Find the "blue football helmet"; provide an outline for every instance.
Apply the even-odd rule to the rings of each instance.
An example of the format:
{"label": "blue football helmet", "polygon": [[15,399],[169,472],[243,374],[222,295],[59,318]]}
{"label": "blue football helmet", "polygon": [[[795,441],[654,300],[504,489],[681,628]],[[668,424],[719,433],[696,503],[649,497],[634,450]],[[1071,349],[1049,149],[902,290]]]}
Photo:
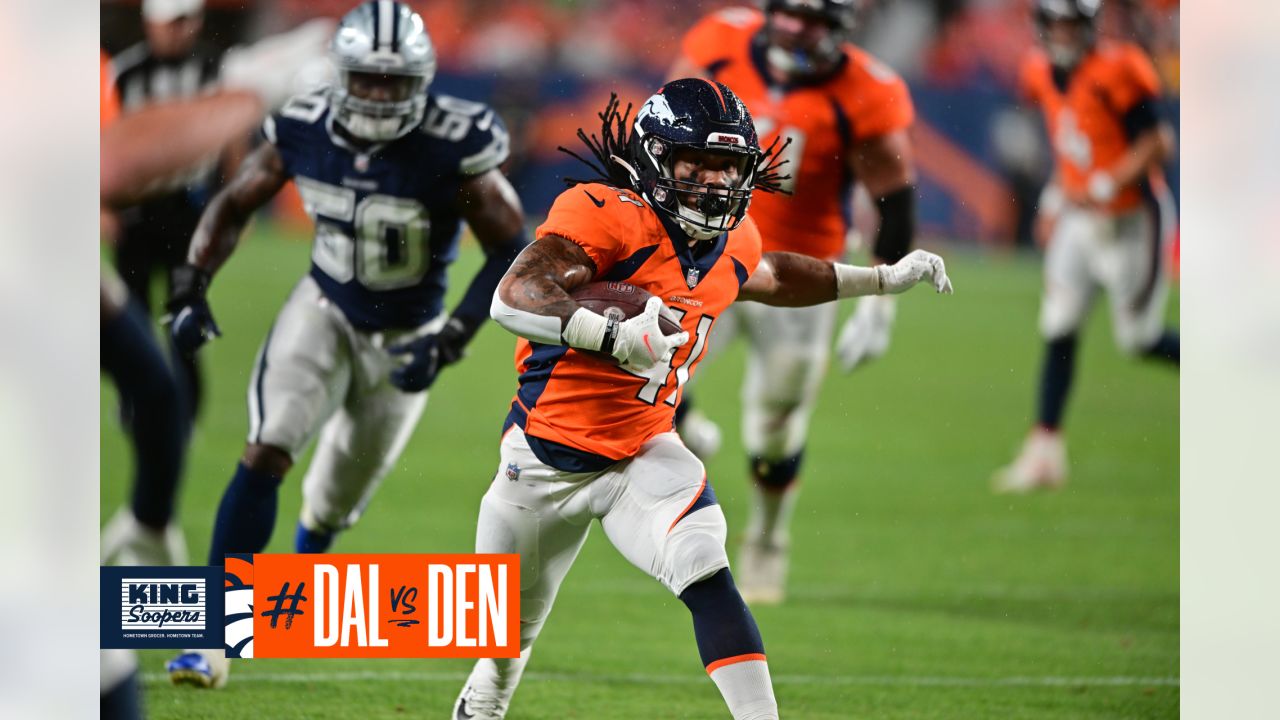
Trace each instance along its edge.
{"label": "blue football helmet", "polygon": [[[636,115],[627,154],[637,188],[657,211],[675,221],[686,234],[697,240],[709,240],[737,227],[745,216],[751,199],[762,152],[751,116],[742,101],[726,85],[713,81],[689,78],[669,82],[645,102]],[[729,155],[737,161],[737,183],[733,186],[711,185],[674,177],[674,156],[680,147]]]}

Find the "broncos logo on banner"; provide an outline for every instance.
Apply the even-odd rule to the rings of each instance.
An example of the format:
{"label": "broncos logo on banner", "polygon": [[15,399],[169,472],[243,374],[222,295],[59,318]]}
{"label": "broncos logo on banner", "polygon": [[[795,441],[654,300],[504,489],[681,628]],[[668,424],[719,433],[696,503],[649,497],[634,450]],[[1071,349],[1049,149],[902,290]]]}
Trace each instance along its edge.
{"label": "broncos logo on banner", "polygon": [[224,616],[225,636],[224,642],[226,658],[253,658],[253,556],[249,554],[230,554],[225,557],[224,589],[225,593],[225,612]]}

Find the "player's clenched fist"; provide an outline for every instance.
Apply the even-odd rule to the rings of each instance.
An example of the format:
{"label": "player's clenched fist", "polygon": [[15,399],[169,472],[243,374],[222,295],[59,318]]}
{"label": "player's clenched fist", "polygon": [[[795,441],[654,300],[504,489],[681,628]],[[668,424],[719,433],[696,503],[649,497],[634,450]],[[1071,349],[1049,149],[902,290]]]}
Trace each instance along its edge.
{"label": "player's clenched fist", "polygon": [[671,352],[687,343],[689,338],[688,332],[683,331],[665,336],[659,326],[659,318],[664,306],[660,298],[651,296],[646,303],[644,311],[635,317],[616,324],[612,320],[601,347],[601,351],[608,352],[626,368],[637,371],[647,370],[660,362]]}
{"label": "player's clenched fist", "polygon": [[879,280],[880,292],[884,294],[898,294],[904,292],[918,283],[929,280],[938,293],[950,294],[954,291],[946,273],[944,261],[940,256],[923,250],[914,250],[893,265],[881,265],[875,267]]}
{"label": "player's clenched fist", "polygon": [[167,308],[169,312],[167,318],[175,347],[184,355],[192,355],[207,341],[221,335],[206,298],[210,277],[208,272],[191,265],[184,265],[174,271],[172,292]]}

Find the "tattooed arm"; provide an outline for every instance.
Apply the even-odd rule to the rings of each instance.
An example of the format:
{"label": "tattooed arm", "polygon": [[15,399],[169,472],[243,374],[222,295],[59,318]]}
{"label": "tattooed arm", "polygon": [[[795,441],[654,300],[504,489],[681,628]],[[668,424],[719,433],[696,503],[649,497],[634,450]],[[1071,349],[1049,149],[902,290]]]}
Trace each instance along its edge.
{"label": "tattooed arm", "polygon": [[549,235],[530,245],[515,261],[500,283],[491,308],[491,316],[497,323],[511,332],[538,343],[561,344],[580,349],[605,352],[632,369],[643,370],[653,366],[671,350],[688,342],[687,331],[665,336],[658,328],[658,315],[662,308],[661,299],[651,297],[643,313],[624,321],[607,318],[578,304],[570,295],[571,291],[590,282],[596,274],[596,265],[580,246],[562,237]]}
{"label": "tattooed arm", "polygon": [[595,265],[582,248],[571,241],[555,235],[548,235],[530,245],[517,257],[499,283],[491,308],[491,317],[510,332],[535,341],[550,344],[561,344],[564,328],[581,306],[570,297],[570,291],[590,282],[596,272]]}

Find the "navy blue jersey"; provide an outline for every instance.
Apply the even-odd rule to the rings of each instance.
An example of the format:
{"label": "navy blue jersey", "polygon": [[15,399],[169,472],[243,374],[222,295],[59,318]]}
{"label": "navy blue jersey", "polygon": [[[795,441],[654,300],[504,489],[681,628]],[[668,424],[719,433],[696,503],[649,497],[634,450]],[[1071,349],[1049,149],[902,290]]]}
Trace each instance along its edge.
{"label": "navy blue jersey", "polygon": [[370,330],[417,327],[441,312],[446,286],[446,268],[456,257],[461,220],[455,202],[462,180],[499,166],[508,156],[508,135],[498,115],[485,104],[430,94],[422,123],[406,136],[382,145],[362,146],[352,143],[335,128],[326,89],[295,98],[264,122],[263,135],[279,150],[287,174],[294,178],[307,212],[316,225],[310,272],[324,293],[358,329]]}

